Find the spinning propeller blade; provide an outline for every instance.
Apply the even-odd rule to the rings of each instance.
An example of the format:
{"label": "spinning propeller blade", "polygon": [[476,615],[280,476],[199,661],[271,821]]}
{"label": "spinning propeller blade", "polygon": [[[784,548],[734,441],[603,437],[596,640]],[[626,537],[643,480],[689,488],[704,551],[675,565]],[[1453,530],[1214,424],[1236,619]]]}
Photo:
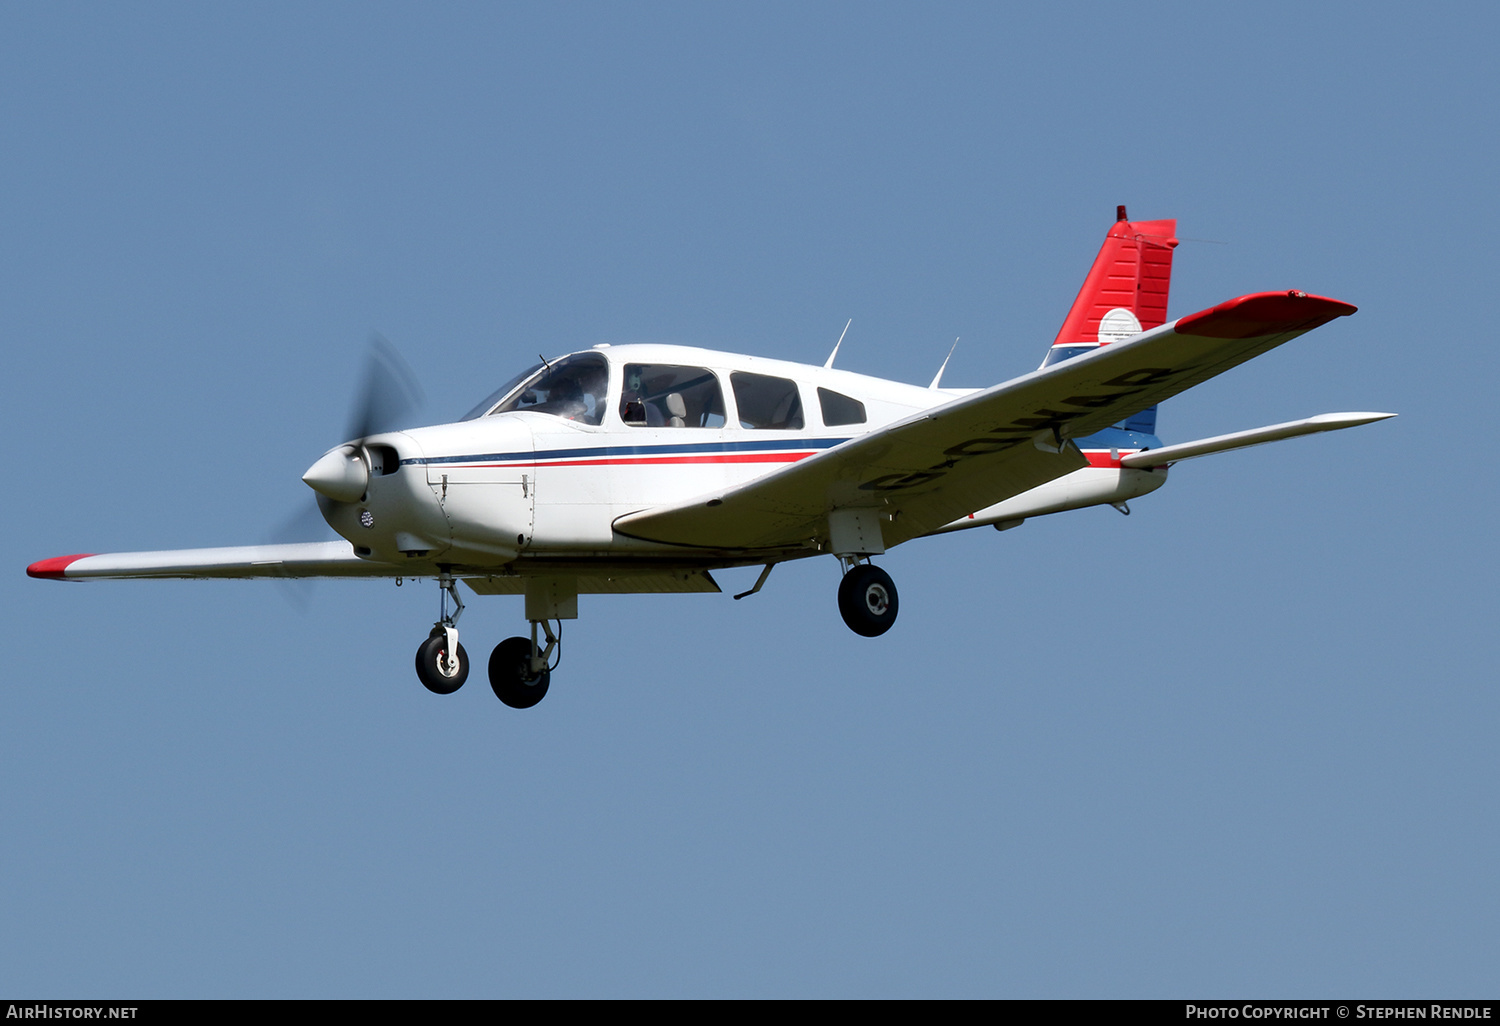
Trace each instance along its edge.
{"label": "spinning propeller blade", "polygon": [[372,336],[361,389],[356,395],[345,439],[354,440],[402,427],[402,418],[422,404],[423,395],[414,373],[392,343],[376,332]]}
{"label": "spinning propeller blade", "polygon": [[[355,501],[366,489],[369,474],[368,457],[360,443],[365,437],[403,427],[405,418],[423,402],[423,395],[414,373],[393,344],[378,333],[372,333],[361,386],[356,392],[345,437],[349,441],[324,455],[303,476],[304,482],[320,493],[338,501]],[[273,534],[274,543],[290,543],[326,537],[331,531],[316,503],[310,504],[284,522]],[[296,606],[307,607],[307,582],[287,580],[284,590]]]}

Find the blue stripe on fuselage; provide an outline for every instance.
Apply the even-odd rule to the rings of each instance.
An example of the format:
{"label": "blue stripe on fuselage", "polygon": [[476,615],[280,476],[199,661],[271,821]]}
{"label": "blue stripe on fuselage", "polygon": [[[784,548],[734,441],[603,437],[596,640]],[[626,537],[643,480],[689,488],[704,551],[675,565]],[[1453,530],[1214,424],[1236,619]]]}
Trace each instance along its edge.
{"label": "blue stripe on fuselage", "polygon": [[513,462],[601,457],[669,455],[683,455],[699,453],[721,453],[789,451],[828,449],[850,440],[846,438],[803,438],[745,442],[715,442],[629,446],[610,446],[417,458],[401,460],[401,465],[444,465],[474,462]]}

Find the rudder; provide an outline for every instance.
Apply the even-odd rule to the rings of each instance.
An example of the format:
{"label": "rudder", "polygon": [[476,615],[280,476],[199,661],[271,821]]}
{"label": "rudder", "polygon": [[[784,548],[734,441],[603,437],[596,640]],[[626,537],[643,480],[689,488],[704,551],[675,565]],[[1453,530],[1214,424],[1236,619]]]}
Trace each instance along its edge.
{"label": "rudder", "polygon": [[1178,243],[1175,219],[1131,222],[1123,205],[1117,208],[1117,221],[1112,225],[1096,258],[1049,351],[1043,366],[1165,324],[1174,250]]}
{"label": "rudder", "polygon": [[[1124,205],[1117,206],[1117,221],[1111,227],[1082,286],[1041,366],[1044,367],[1159,326],[1166,321],[1174,249],[1178,244],[1175,219],[1130,222]],[[1118,426],[1128,431],[1155,434],[1156,408],[1151,406]]]}

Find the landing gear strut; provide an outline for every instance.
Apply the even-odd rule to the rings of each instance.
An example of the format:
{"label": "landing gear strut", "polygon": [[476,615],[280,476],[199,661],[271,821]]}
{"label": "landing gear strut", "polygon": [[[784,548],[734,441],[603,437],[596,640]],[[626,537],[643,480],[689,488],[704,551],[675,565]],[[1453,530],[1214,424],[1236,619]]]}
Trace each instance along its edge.
{"label": "landing gear strut", "polygon": [[[416,656],[416,672],[421,683],[432,693],[447,695],[457,691],[466,681],[469,671],[469,661],[465,650],[458,640],[457,621],[464,607],[451,574],[440,574],[442,593],[439,622],[435,623],[428,639],[419,647]],[[450,617],[448,611],[448,600],[451,596],[455,609]]]}
{"label": "landing gear strut", "polygon": [[896,588],[890,576],[878,567],[868,563],[853,563],[847,570],[839,585],[838,600],[840,612],[847,626],[856,633],[866,637],[874,637],[884,634],[894,624],[898,611],[898,597]]}
{"label": "landing gear strut", "polygon": [[[522,637],[509,638],[497,645],[490,657],[488,671],[492,689],[501,702],[512,708],[521,709],[529,708],[540,702],[548,690],[551,670],[558,664],[551,662],[554,652],[559,650],[560,636],[552,631],[549,621],[532,621],[530,638]],[[543,631],[546,641],[545,648],[539,646],[537,636],[538,626]],[[560,619],[557,628],[561,631]]]}
{"label": "landing gear strut", "polygon": [[[528,579],[526,594],[526,615],[531,625],[530,637],[511,637],[495,647],[488,662],[488,674],[493,691],[503,704],[520,710],[536,705],[547,694],[551,672],[560,664],[562,620],[578,618],[576,580],[564,578]],[[457,622],[464,608],[453,574],[441,571],[439,578],[441,600],[439,617],[426,641],[419,647],[416,658],[417,675],[427,689],[438,694],[452,694],[466,681],[469,671],[468,655],[458,640]]]}

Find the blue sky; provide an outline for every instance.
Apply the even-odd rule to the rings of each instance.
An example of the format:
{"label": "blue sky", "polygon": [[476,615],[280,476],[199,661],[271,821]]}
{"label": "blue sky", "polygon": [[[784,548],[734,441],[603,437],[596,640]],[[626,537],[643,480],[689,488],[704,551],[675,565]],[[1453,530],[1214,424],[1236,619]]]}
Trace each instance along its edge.
{"label": "blue sky", "polygon": [[[0,991],[39,996],[1330,996],[1493,997],[1499,947],[1496,564],[1488,523],[1500,496],[1477,456],[1498,377],[1486,311],[1496,276],[1496,15],[1490,6],[1089,4],[335,5],[7,5],[0,9],[0,417],[18,460],[0,517],[11,572],[0,586],[11,669],[0,692]],[[371,330],[397,342],[426,388],[426,421],[450,420],[533,359],[607,342],[670,341],[820,363],[851,316],[840,367],[924,384],[961,335],[944,383],[982,386],[1034,368],[1055,332],[1120,202],[1136,217],[1180,219],[1172,317],[1260,289],[1298,288],[1354,302],[1360,311],[1164,405],[1159,430],[1169,443],[1334,410],[1393,410],[1397,421],[1182,464],[1129,518],[1098,509],[906,545],[883,560],[901,587],[901,622],[883,639],[858,639],[838,620],[833,559],[780,567],[759,596],[584,597],[547,701],[524,714],[500,707],[481,680],[444,700],[417,685],[411,660],[438,608],[432,584],[322,583],[301,606],[264,582],[50,584],[26,579],[24,565],[55,554],[259,542],[307,501],[300,473],[341,435]],[[462,625],[472,653],[522,629],[520,600],[472,598]],[[727,592],[750,587],[754,570],[720,574]]]}

